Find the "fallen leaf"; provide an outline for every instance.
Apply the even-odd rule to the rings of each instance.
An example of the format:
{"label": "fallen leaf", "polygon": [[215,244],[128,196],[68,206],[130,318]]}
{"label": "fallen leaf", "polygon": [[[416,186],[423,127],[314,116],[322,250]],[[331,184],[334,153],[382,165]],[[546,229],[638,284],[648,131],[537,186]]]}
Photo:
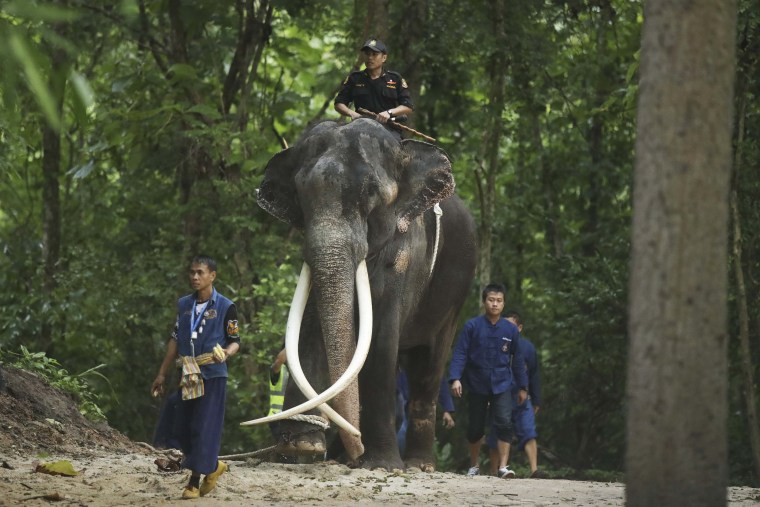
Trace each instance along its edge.
{"label": "fallen leaf", "polygon": [[66,460],[62,460],[54,462],[38,464],[35,469],[35,472],[48,474],[50,475],[75,476],[79,475],[81,473],[73,469],[72,463]]}

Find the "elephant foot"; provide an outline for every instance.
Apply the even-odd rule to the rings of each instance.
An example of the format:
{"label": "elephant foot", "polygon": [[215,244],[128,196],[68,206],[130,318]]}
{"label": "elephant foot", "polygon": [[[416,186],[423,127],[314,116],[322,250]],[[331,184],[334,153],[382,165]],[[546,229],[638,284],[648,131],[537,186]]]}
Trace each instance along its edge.
{"label": "elephant foot", "polygon": [[417,468],[426,473],[430,473],[435,472],[435,463],[428,460],[424,460],[411,458],[406,458],[405,463],[407,469],[413,468]]}
{"label": "elephant foot", "polygon": [[278,442],[274,452],[287,456],[324,455],[326,448],[324,443],[300,440],[296,441],[290,442]]}
{"label": "elephant foot", "polygon": [[281,432],[280,439],[275,449],[275,452],[286,456],[323,456],[327,450],[325,439],[324,431],[316,429],[309,429],[297,433],[293,432]]}
{"label": "elephant foot", "polygon": [[354,465],[361,468],[373,470],[380,469],[390,472],[397,470],[404,471],[405,467],[404,463],[397,454],[395,457],[390,453],[379,453],[365,452],[359,459],[355,461]]}

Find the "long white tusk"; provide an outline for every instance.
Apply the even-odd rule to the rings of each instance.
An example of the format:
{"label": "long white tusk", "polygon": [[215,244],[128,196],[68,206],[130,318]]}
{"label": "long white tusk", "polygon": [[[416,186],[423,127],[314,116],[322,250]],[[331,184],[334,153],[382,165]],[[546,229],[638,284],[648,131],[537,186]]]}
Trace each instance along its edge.
{"label": "long white tusk", "polygon": [[[333,410],[324,403],[339,394],[355,379],[366,360],[371,342],[373,321],[371,297],[366,261],[362,260],[357,269],[356,280],[359,308],[360,329],[356,351],[347,369],[334,385],[318,395],[305,378],[298,359],[298,338],[301,321],[309,288],[310,272],[308,265],[304,262],[289,317],[286,335],[286,352],[291,376],[305,395],[312,398],[298,406],[274,415],[241,423],[241,425],[252,425],[279,420],[310,410],[318,406],[340,427],[355,436],[360,436],[360,432]],[[294,312],[295,307],[300,305],[300,310]]]}

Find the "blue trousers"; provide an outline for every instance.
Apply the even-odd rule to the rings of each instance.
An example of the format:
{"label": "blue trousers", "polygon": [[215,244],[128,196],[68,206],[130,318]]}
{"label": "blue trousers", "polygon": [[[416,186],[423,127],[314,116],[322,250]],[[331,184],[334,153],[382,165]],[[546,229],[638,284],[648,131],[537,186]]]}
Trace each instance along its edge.
{"label": "blue trousers", "polygon": [[[518,405],[514,396],[513,399],[514,407],[512,411],[512,420],[514,431],[517,441],[517,450],[523,450],[527,442],[538,437],[536,429],[535,417],[532,404],[529,397],[522,405]],[[489,448],[497,449],[497,440],[494,428],[489,431],[486,441]]]}
{"label": "blue trousers", "polygon": [[226,399],[226,377],[204,380],[204,395],[199,398],[181,401],[179,409],[179,432],[178,437],[184,457],[182,467],[190,470],[195,474],[209,474],[216,470],[221,443]]}

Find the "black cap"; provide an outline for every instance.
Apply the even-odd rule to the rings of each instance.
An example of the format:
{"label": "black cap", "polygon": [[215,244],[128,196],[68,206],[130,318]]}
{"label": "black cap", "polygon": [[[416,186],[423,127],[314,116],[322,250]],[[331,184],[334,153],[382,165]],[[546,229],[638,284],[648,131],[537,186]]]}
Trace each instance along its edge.
{"label": "black cap", "polygon": [[363,50],[368,49],[377,52],[381,52],[387,54],[387,48],[383,42],[374,38],[372,38],[367,40],[364,44],[361,49]]}

